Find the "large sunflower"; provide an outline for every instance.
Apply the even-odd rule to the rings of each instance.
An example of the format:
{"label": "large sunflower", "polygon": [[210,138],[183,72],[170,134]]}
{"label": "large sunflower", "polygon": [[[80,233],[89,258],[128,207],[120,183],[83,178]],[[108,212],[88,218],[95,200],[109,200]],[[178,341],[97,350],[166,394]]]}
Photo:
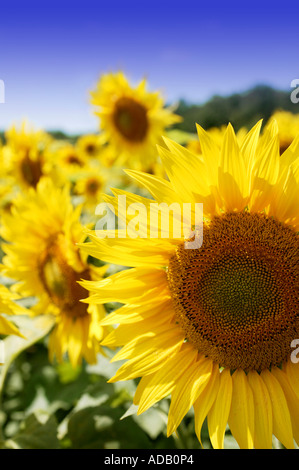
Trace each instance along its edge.
{"label": "large sunflower", "polygon": [[146,81],[142,80],[136,88],[132,88],[123,73],[103,75],[99,81],[96,89],[92,94],[92,104],[100,109],[95,113],[100,117],[100,124],[103,138],[113,150],[119,165],[127,164],[132,168],[153,171],[157,160],[156,144],[164,133],[165,128],[181,120],[181,118],[173,113],[170,108],[165,108],[163,100],[159,92],[147,92],[146,87]]}
{"label": "large sunflower", "polygon": [[[89,301],[101,303],[115,301],[125,304],[106,318],[101,324],[120,324],[104,339],[103,345],[123,348],[115,355],[114,360],[126,360],[110,382],[141,377],[134,400],[140,414],[163,398],[171,395],[168,423],[168,436],[174,432],[190,408],[194,407],[196,433],[200,441],[202,425],[206,417],[212,446],[222,448],[227,423],[240,448],[271,448],[273,433],[287,449],[299,442],[299,366],[294,359],[293,341],[299,338],[299,137],[280,158],[278,130],[274,122],[260,138],[260,121],[243,139],[239,146],[232,125],[228,126],[220,149],[207,132],[198,126],[202,154],[198,157],[172,141],[164,139],[168,149],[160,147],[159,152],[170,181],[136,171],[129,171],[130,175],[147,188],[157,203],[203,203],[204,222],[202,247],[194,249],[186,248],[183,238],[143,238],[147,232],[136,238],[107,238],[100,232],[92,235],[85,249],[89,253],[105,261],[131,267],[98,283],[83,282],[83,286],[93,293]],[[147,208],[152,200],[114,189],[115,196],[126,194],[127,204],[142,202]],[[117,197],[106,197],[107,201],[117,207]]]}
{"label": "large sunflower", "polygon": [[37,186],[36,190],[31,189],[28,194],[19,196],[14,202],[10,214],[4,214],[2,222],[1,233],[6,242],[2,247],[5,253],[3,260],[5,274],[18,282],[12,286],[23,297],[35,297],[38,301],[31,309],[34,314],[50,313],[56,316],[56,326],[50,336],[49,347],[50,357],[62,361],[67,352],[72,365],[78,364],[83,356],[88,362],[95,362],[99,347],[99,343],[103,335],[103,328],[99,323],[105,313],[102,306],[92,304],[88,306],[79,301],[87,295],[86,290],[77,283],[82,279],[97,279],[102,278],[104,268],[96,268],[88,263],[87,258],[78,247],[77,243],[82,242],[82,227],[79,220],[80,214],[80,207],[73,209],[67,186],[63,189],[56,188],[49,179],[41,179]]}

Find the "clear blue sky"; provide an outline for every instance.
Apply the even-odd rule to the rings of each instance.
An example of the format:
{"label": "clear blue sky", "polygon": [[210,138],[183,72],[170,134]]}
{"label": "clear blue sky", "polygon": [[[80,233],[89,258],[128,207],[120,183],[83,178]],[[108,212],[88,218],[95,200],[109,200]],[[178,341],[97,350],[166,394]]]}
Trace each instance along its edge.
{"label": "clear blue sky", "polygon": [[160,89],[169,103],[183,98],[200,104],[215,94],[227,95],[236,91],[243,91],[259,83],[266,83],[278,88],[288,90],[292,79],[299,78],[298,59],[299,28],[296,4],[288,2],[253,1],[247,2],[236,1],[156,0],[0,0],[0,79],[4,80],[6,89],[5,104],[0,104],[0,130],[25,117],[36,126],[48,129],[60,129],[70,132],[88,132],[97,130],[97,119],[93,116],[89,101],[88,91],[93,88],[100,74],[123,69],[134,83],[147,76],[150,89]]}

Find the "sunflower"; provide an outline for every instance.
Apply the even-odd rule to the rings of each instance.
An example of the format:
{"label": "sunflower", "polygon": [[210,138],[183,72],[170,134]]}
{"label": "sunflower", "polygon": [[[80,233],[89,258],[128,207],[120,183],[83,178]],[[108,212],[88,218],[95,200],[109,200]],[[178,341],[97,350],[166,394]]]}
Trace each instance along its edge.
{"label": "sunflower", "polygon": [[55,163],[57,170],[63,173],[71,175],[83,169],[87,163],[86,156],[79,152],[75,145],[68,142],[67,143],[63,143],[56,148],[54,152],[53,159]]}
{"label": "sunflower", "polygon": [[283,153],[289,146],[295,138],[299,132],[299,114],[293,114],[292,112],[281,110],[276,110],[273,114],[269,120],[268,124],[271,124],[274,119],[277,123],[279,128],[279,132],[280,152]]}
{"label": "sunflower", "polygon": [[146,81],[142,80],[136,87],[132,88],[123,73],[103,75],[99,81],[96,89],[92,94],[92,102],[99,110],[95,114],[99,116],[102,135],[117,157],[117,164],[121,166],[125,163],[136,169],[142,169],[148,171],[154,171],[154,166],[157,160],[156,145],[160,140],[165,128],[181,120],[179,116],[175,115],[170,108],[165,108],[163,100],[159,92],[147,92],[146,87]]}
{"label": "sunflower", "polygon": [[85,154],[74,144],[68,141],[60,140],[55,140],[49,149],[48,155],[48,159],[51,164],[51,168],[52,170],[50,175],[51,179],[55,182],[56,186],[61,188],[65,185],[72,185],[80,173],[85,171],[89,162]]}
{"label": "sunflower", "polygon": [[107,316],[101,325],[119,325],[101,342],[108,347],[123,347],[114,355],[113,361],[125,360],[110,382],[140,378],[134,399],[139,414],[171,394],[167,432],[173,434],[190,408],[194,408],[195,430],[200,443],[202,425],[206,417],[211,443],[214,448],[223,448],[227,423],[240,448],[272,448],[272,434],[288,449],[299,443],[299,365],[292,358],[294,340],[299,338],[299,136],[280,158],[278,128],[274,121],[260,137],[260,121],[245,136],[239,145],[232,125],[228,125],[220,148],[210,135],[198,126],[202,154],[198,157],[169,139],[165,139],[167,148],[159,147],[159,153],[170,181],[130,169],[129,174],[150,191],[152,200],[114,189],[114,196],[104,198],[114,206],[117,214],[118,196],[125,195],[127,205],[138,202],[148,208],[150,203],[203,203],[203,244],[189,250],[185,243],[191,236],[161,238],[148,237],[149,226],[141,228],[139,237],[125,237],[124,229],[114,237],[105,237],[105,231],[90,232],[90,241],[84,245],[86,252],[105,261],[130,268],[112,275],[99,283],[86,281],[81,284],[93,294],[85,302],[120,302],[123,306]]}
{"label": "sunflower", "polygon": [[76,146],[77,148],[82,154],[85,158],[99,158],[102,151],[104,142],[103,141],[103,137],[100,135],[92,134],[88,134],[82,136],[77,139]]}
{"label": "sunflower", "polygon": [[51,137],[43,131],[30,129],[27,122],[23,122],[20,128],[13,126],[5,133],[6,144],[2,150],[4,168],[7,174],[14,178],[16,184],[24,190],[36,186],[42,176],[50,174],[51,169],[47,157],[47,150],[52,141]]}
{"label": "sunflower", "polygon": [[106,179],[100,169],[91,168],[81,173],[80,173],[76,179],[74,189],[74,193],[83,197],[85,207],[90,210],[93,210],[98,203],[100,202],[100,198],[106,183]]}
{"label": "sunflower", "polygon": [[77,365],[82,357],[91,363],[96,361],[96,355],[100,349],[99,344],[103,334],[103,327],[98,324],[104,314],[104,310],[102,306],[92,304],[88,306],[80,302],[80,299],[86,297],[87,291],[76,282],[82,279],[97,279],[102,278],[105,268],[96,268],[87,262],[87,258],[76,245],[82,240],[82,227],[79,220],[80,214],[80,207],[73,209],[67,186],[62,189],[56,188],[50,179],[44,178],[38,184],[35,190],[31,190],[28,194],[19,196],[14,202],[11,213],[3,216],[1,234],[7,243],[2,244],[5,255],[3,259],[4,273],[10,278],[17,281],[12,287],[22,297],[36,297],[36,303],[31,307],[32,314],[41,314],[45,313],[55,315],[56,325],[50,336],[49,345],[49,351],[51,359],[55,357],[60,363],[67,352],[72,365]]}

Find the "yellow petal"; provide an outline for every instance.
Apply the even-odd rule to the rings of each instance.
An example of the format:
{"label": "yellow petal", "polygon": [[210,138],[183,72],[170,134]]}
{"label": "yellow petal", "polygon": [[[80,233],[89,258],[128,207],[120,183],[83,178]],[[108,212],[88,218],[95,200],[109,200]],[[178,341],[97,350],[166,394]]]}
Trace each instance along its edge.
{"label": "yellow petal", "polygon": [[168,339],[168,344],[166,349],[165,345],[159,349],[154,348],[154,350],[150,353],[146,352],[139,356],[129,360],[119,368],[114,377],[109,380],[109,383],[121,380],[128,380],[139,377],[143,375],[151,374],[164,367],[165,361],[173,356],[175,356],[181,347],[184,341],[184,337],[179,330],[177,335]]}
{"label": "yellow petal", "polygon": [[229,124],[225,133],[223,141],[223,145],[221,151],[221,158],[219,170],[219,189],[224,201],[225,207],[228,210],[243,210],[246,205],[247,198],[249,194],[249,182],[242,154],[241,155],[235,134],[231,124]]}
{"label": "yellow petal", "polygon": [[171,402],[168,417],[167,436],[171,435],[177,428],[182,420],[198,397],[210,380],[212,373],[212,362],[204,357],[198,360],[187,369],[176,385],[171,396]]}
{"label": "yellow petal", "polygon": [[[158,146],[158,151],[166,171],[174,189],[178,194],[180,200],[187,203],[198,202],[202,202],[201,198],[209,195],[211,191],[206,175],[206,168],[199,158],[182,147],[181,153],[177,150],[173,152],[176,147],[169,139],[165,139],[168,146],[171,147],[172,152],[162,147]],[[184,181],[189,181],[187,186]],[[188,151],[188,157],[186,154]]]}
{"label": "yellow petal", "polygon": [[285,363],[283,368],[287,375],[291,386],[298,399],[299,399],[299,363],[295,363],[290,360],[286,363]]}
{"label": "yellow petal", "polygon": [[[101,344],[105,346],[113,346],[113,347],[125,345],[113,358],[112,361],[114,362],[118,360],[128,359],[136,357],[148,351],[148,353],[152,352],[157,347],[163,347],[163,343],[169,345],[171,340],[178,336],[178,332],[177,325],[164,324],[152,327],[149,322],[148,327],[141,329],[137,322],[137,326],[133,324],[135,330],[127,331],[128,324],[122,329],[121,336],[116,336],[117,340],[110,341],[108,336]],[[119,326],[115,331],[116,334],[120,328]]]}
{"label": "yellow petal", "polygon": [[82,250],[88,253],[88,254],[105,262],[112,263],[123,266],[134,267],[151,266],[155,267],[164,266],[168,264],[169,259],[175,251],[175,246],[164,239],[146,239],[146,250],[144,249],[145,245],[145,240],[142,238],[118,238],[118,232],[115,234],[116,238],[108,238],[108,233],[102,231],[104,238],[100,238],[92,232],[89,232],[90,242],[79,245]]}
{"label": "yellow petal", "polygon": [[211,408],[217,395],[219,387],[219,368],[218,364],[213,364],[213,368],[211,378],[206,386],[201,392],[194,404],[195,431],[198,439],[201,444],[201,431],[203,423]]}
{"label": "yellow petal", "polygon": [[214,448],[219,449],[223,449],[224,440],[224,436],[229,414],[231,405],[232,393],[232,378],[229,369],[224,369],[220,375],[220,381],[217,396],[211,409],[208,415],[208,426],[211,442]]}
{"label": "yellow petal", "polygon": [[283,391],[278,381],[272,373],[268,370],[261,371],[261,376],[263,380],[266,385],[271,399],[273,414],[273,432],[280,442],[287,448],[294,448],[291,419],[286,399]]}
{"label": "yellow petal", "polygon": [[141,378],[136,389],[134,397],[133,402],[135,405],[139,405],[140,399],[145,389],[150,382],[154,374],[150,374]]}
{"label": "yellow petal", "polygon": [[117,302],[126,303],[129,301],[133,303],[149,293],[153,289],[162,285],[167,286],[167,280],[166,273],[163,269],[145,268],[133,268],[128,270],[124,270],[100,281],[83,281],[79,283],[88,290],[96,293],[89,298],[93,303],[100,302],[98,303]]}
{"label": "yellow petal", "polygon": [[134,170],[126,170],[125,172],[130,176],[140,183],[145,186],[156,201],[161,202],[165,202],[169,204],[173,202],[180,202],[177,194],[174,190],[171,185],[168,181],[153,175],[138,171]]}
{"label": "yellow petal", "polygon": [[145,303],[140,304],[135,306],[130,305],[126,305],[118,309],[111,313],[101,320],[101,325],[126,324],[134,323],[140,321],[149,319],[151,320],[158,315],[165,318],[166,317],[168,321],[172,320],[174,314],[172,302],[169,297],[163,298],[159,297],[158,299],[152,300],[151,304]]}
{"label": "yellow petal", "polygon": [[287,374],[280,369],[275,367],[271,369],[271,371],[278,381],[285,395],[290,413],[291,420],[292,424],[292,428],[294,437],[299,446],[299,400],[295,394],[290,384]]}
{"label": "yellow petal", "polygon": [[252,170],[254,165],[259,138],[262,123],[261,119],[245,136],[242,142],[240,149],[243,156],[246,169],[249,177],[251,176]]}
{"label": "yellow petal", "polygon": [[233,387],[231,408],[228,422],[232,433],[239,445],[241,449],[253,448],[254,430],[254,408],[253,395],[244,370],[238,369],[233,373],[232,378]]}
{"label": "yellow petal", "polygon": [[248,374],[248,382],[251,388],[253,394],[255,423],[254,436],[254,447],[258,449],[272,449],[272,408],[270,396],[266,386],[260,376],[256,371],[250,371]]}
{"label": "yellow petal", "polygon": [[145,389],[140,399],[138,413],[139,414],[145,411],[155,403],[170,394],[175,387],[180,377],[184,380],[184,374],[195,360],[196,359],[197,351],[187,344],[180,352],[181,353],[176,354],[164,364],[152,378]]}

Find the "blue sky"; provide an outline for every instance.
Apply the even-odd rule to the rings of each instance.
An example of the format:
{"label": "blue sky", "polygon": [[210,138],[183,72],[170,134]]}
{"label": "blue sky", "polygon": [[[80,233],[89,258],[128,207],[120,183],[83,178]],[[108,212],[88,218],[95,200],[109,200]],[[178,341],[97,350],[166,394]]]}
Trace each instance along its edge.
{"label": "blue sky", "polygon": [[123,69],[134,84],[145,76],[148,80],[150,89],[160,89],[167,101],[171,103],[181,98],[200,104],[215,94],[227,95],[234,92],[243,91],[259,83],[265,83],[288,91],[292,79],[299,78],[298,61],[298,40],[299,33],[296,6],[287,2],[251,1],[249,5],[239,1],[151,0],[79,0],[1,0],[0,11],[0,78],[5,82],[5,103],[0,105],[0,130],[25,118],[36,126],[50,130],[59,129],[69,132],[88,132],[97,130],[97,119],[92,113],[88,93],[93,88],[100,74]]}

